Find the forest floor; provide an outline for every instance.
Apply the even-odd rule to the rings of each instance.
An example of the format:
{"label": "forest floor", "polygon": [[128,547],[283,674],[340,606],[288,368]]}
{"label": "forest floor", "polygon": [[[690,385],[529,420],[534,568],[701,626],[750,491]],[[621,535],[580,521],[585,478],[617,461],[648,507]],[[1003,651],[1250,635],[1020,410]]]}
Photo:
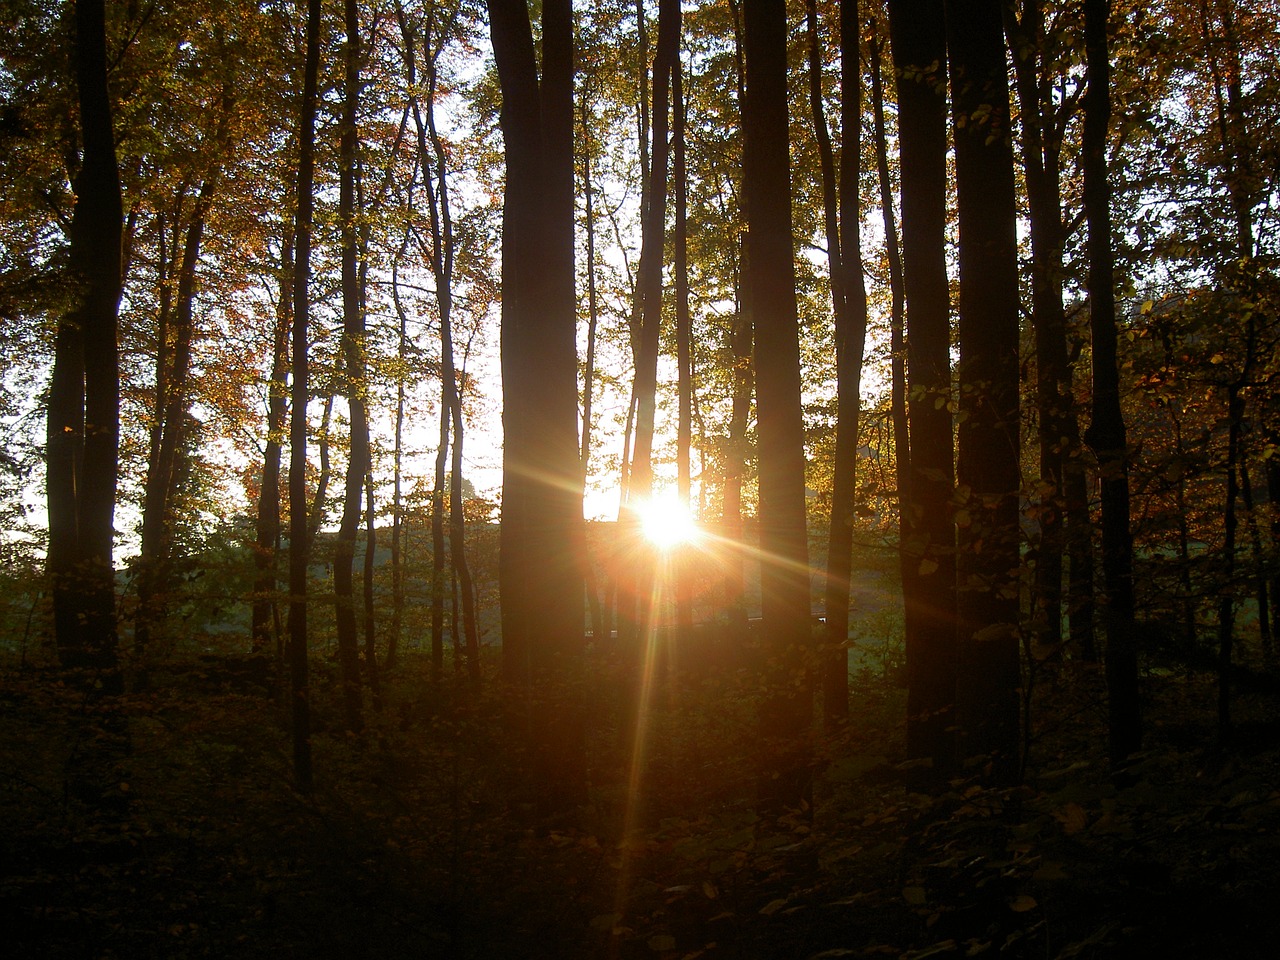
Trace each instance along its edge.
{"label": "forest floor", "polygon": [[[849,732],[813,741],[814,803],[790,818],[768,824],[755,814],[755,697],[745,671],[718,669],[665,686],[648,712],[643,763],[634,776],[616,724],[617,680],[603,661],[590,687],[592,801],[567,828],[536,822],[506,704],[495,683],[478,694],[461,681],[431,681],[429,665],[406,658],[359,738],[339,729],[331,664],[318,665],[315,749],[317,788],[307,796],[292,789],[285,712],[273,690],[229,660],[205,656],[155,670],[147,692],[129,694],[103,723],[53,671],[7,662],[0,664],[0,924],[4,955],[14,958],[550,958],[1089,957],[1273,957],[1280,941],[1280,702],[1257,694],[1237,699],[1238,733],[1229,751],[1215,740],[1212,678],[1178,673],[1145,679],[1147,747],[1123,789],[1105,776],[1103,685],[1096,668],[1068,664],[1037,679],[1025,784],[998,791],[961,778],[938,796],[912,792],[902,758],[903,694],[884,674],[863,673],[855,683]],[[106,793],[78,797],[67,775],[115,741],[117,759],[99,776]]]}

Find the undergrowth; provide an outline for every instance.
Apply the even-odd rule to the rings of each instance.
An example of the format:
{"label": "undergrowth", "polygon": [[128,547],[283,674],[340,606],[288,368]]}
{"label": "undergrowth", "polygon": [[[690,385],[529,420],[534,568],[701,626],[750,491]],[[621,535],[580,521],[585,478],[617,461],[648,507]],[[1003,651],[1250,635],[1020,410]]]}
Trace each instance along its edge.
{"label": "undergrowth", "polygon": [[1239,702],[1240,735],[1228,751],[1212,736],[1213,687],[1196,675],[1150,678],[1146,684],[1148,747],[1123,787],[1106,777],[1101,678],[1088,668],[1067,664],[1040,682],[1024,785],[1003,791],[982,786],[979,767],[936,796],[911,791],[901,743],[903,693],[878,673],[855,683],[849,727],[838,735],[813,739],[813,806],[768,823],[757,816],[754,693],[744,673],[726,669],[661,685],[653,696],[637,773],[616,716],[621,680],[602,659],[588,693],[592,800],[569,827],[538,822],[508,704],[496,682],[476,690],[460,679],[432,680],[429,663],[409,657],[386,682],[386,703],[358,737],[342,731],[332,669],[322,661],[316,680],[315,792],[302,796],[291,787],[285,710],[272,678],[244,676],[212,657],[173,662],[151,674],[149,688],[111,707],[128,734],[110,772],[111,803],[76,796],[68,774],[109,724],[50,668],[14,661],[0,668],[0,914],[7,956],[18,958],[358,957],[668,958],[1273,956],[1280,926],[1271,902],[1280,882],[1280,768],[1275,703],[1261,696]]}

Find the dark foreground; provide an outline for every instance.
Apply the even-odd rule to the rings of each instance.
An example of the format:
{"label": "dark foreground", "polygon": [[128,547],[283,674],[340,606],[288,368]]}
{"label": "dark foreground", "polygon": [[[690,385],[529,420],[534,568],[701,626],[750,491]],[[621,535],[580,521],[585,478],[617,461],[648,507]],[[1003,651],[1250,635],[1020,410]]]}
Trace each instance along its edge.
{"label": "dark foreground", "polygon": [[912,793],[900,763],[901,693],[880,677],[862,677],[856,688],[851,732],[815,745],[814,808],[767,827],[753,813],[753,697],[744,677],[719,675],[665,689],[651,713],[639,803],[628,803],[629,763],[610,708],[618,699],[605,674],[594,692],[592,805],[557,830],[535,821],[497,689],[476,695],[460,682],[432,682],[425,665],[409,663],[391,680],[385,706],[358,739],[337,729],[321,676],[316,743],[317,791],[305,797],[291,789],[283,711],[269,685],[206,660],[169,669],[118,707],[128,738],[106,777],[113,789],[87,797],[68,789],[68,773],[101,747],[102,718],[85,717],[81,697],[45,672],[6,663],[0,673],[0,924],[4,956],[16,958],[507,958],[1126,957],[1273,957],[1280,941],[1280,746],[1275,735],[1280,706],[1269,694],[1242,698],[1240,733],[1228,750],[1215,742],[1210,679],[1186,674],[1147,679],[1149,742],[1132,785],[1117,790],[1104,776],[1101,678],[1072,666],[1037,687],[1026,786],[1000,792],[959,780],[941,797]]}

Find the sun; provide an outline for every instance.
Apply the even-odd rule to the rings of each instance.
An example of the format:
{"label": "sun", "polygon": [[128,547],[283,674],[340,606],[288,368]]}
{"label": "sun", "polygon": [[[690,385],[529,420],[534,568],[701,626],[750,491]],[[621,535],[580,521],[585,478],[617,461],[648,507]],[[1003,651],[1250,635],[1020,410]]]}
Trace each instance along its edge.
{"label": "sun", "polygon": [[638,508],[642,531],[646,539],[661,550],[669,550],[698,539],[699,529],[689,508],[674,496],[661,496],[651,499]]}

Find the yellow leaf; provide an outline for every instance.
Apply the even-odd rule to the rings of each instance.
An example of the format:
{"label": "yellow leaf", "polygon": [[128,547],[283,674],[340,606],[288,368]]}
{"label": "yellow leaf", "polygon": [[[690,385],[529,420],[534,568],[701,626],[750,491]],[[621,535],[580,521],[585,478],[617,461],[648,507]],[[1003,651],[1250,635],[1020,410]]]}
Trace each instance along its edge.
{"label": "yellow leaf", "polygon": [[1073,802],[1067,804],[1061,809],[1054,813],[1055,818],[1062,822],[1064,832],[1068,835],[1073,835],[1083,830],[1087,825],[1087,814],[1079,804]]}
{"label": "yellow leaf", "polygon": [[1010,909],[1016,912],[1027,912],[1036,908],[1039,904],[1034,897],[1023,894],[1012,899],[1009,903]]}
{"label": "yellow leaf", "polygon": [[938,568],[938,562],[927,558],[921,560],[918,571],[921,576],[927,576],[935,572]]}

